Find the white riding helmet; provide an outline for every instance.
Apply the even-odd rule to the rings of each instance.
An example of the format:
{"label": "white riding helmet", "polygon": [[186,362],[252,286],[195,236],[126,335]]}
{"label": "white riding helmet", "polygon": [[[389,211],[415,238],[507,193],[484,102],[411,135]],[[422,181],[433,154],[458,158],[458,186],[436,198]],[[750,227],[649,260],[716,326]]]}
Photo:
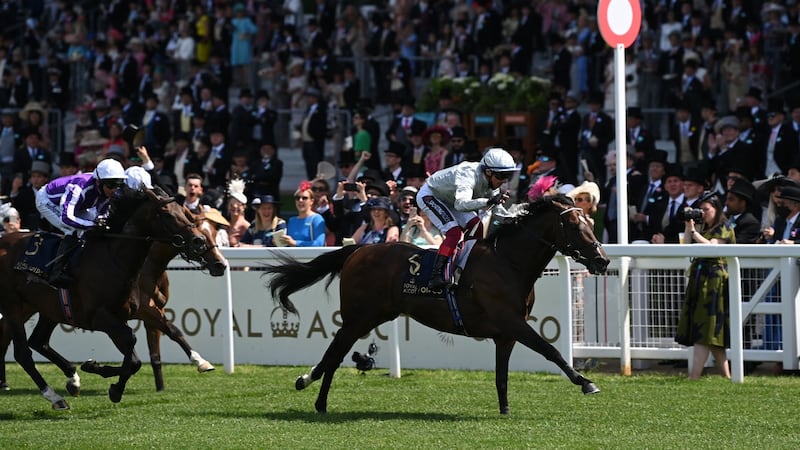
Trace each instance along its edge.
{"label": "white riding helmet", "polygon": [[495,147],[497,148],[490,148],[484,155],[481,160],[481,164],[484,169],[488,169],[494,172],[508,172],[520,170],[515,163],[513,158],[505,149]]}
{"label": "white riding helmet", "polygon": [[123,180],[127,178],[124,168],[118,161],[111,159],[104,159],[98,163],[93,173],[94,177],[100,180],[115,179]]}
{"label": "white riding helmet", "polygon": [[132,166],[125,170],[126,178],[126,183],[131,190],[142,191],[153,188],[151,176],[146,170],[139,166]]}

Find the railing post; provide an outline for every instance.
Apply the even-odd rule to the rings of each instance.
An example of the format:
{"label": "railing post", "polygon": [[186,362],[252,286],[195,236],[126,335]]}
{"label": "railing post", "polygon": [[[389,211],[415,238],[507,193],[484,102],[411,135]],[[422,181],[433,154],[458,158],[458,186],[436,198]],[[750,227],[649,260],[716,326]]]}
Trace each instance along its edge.
{"label": "railing post", "polygon": [[559,350],[566,361],[571,365],[573,364],[573,329],[572,310],[573,306],[572,285],[572,279],[569,260],[565,255],[557,254],[556,258],[559,269],[559,277],[560,291],[566,294],[564,301],[560,302],[562,310],[560,315],[565,318],[567,332],[564,335]]}
{"label": "railing post", "polygon": [[619,281],[620,279],[619,303],[619,323],[620,328],[619,332],[620,346],[620,374],[624,376],[628,376],[632,375],[631,358],[630,325],[629,279],[629,269],[631,258],[624,256],[620,258]]}
{"label": "railing post", "polygon": [[744,379],[743,336],[741,273],[741,269],[738,257],[727,257],[727,262],[729,277],[729,306],[730,338],[730,355],[729,359],[732,383],[743,383]]}
{"label": "railing post", "polygon": [[798,358],[800,351],[797,346],[800,341],[800,333],[797,326],[799,317],[797,303],[800,298],[800,292],[798,292],[799,277],[797,262],[796,258],[782,258],[780,266],[781,268],[781,299],[783,347],[783,369],[798,370]]}

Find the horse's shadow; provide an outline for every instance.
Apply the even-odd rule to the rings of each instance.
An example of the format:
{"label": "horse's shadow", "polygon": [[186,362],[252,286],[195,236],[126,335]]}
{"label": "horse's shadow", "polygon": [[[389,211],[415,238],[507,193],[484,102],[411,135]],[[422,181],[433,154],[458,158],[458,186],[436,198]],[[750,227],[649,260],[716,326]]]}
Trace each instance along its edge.
{"label": "horse's shadow", "polygon": [[[322,423],[347,423],[367,419],[384,421],[390,420],[437,421],[451,422],[462,421],[466,418],[461,415],[437,413],[409,412],[364,411],[331,412],[324,414],[320,414],[314,411],[290,409],[285,411],[243,413],[245,412],[206,412],[202,414],[223,418],[253,418],[288,421],[293,422]],[[192,412],[191,416],[197,416],[197,412]]]}

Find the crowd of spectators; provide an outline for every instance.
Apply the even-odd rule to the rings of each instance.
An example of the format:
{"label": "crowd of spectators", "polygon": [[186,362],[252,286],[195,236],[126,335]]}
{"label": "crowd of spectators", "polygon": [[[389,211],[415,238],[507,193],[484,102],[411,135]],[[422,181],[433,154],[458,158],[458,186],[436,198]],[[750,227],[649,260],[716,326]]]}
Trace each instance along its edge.
{"label": "crowd of spectators", "polygon": [[[431,123],[415,116],[415,99],[431,76],[477,76],[483,81],[498,71],[521,77],[538,74],[553,80],[548,111],[541,111],[535,129],[537,159],[529,166],[521,140],[495,143],[511,151],[522,170],[510,183],[514,200],[525,200],[529,185],[545,175],[556,175],[564,185],[594,180],[603,190],[597,224],[613,243],[613,178],[608,156],[614,146],[612,53],[598,32],[595,2],[582,0],[334,2],[157,0],[143,2],[59,0],[7,1],[0,12],[4,33],[0,42],[0,178],[1,193],[14,199],[21,186],[31,186],[32,164],[39,161],[70,171],[87,170],[108,154],[134,165],[139,156],[121,136],[125,125],[138,125],[161,184],[182,192],[197,173],[204,192],[217,192],[215,205],[231,220],[225,192],[233,179],[246,181],[245,198],[279,206],[281,195],[296,192],[297,187],[284,185],[278,147],[301,148],[308,180],[314,180],[334,132],[353,137],[337,153],[338,174],[325,182],[338,183],[322,203],[306,207],[300,191],[297,212],[309,217],[315,208],[329,225],[324,242],[340,243],[360,228],[365,210],[374,211],[373,227],[386,201],[366,203],[368,190],[390,200],[402,227],[407,219],[398,203],[404,187],[418,188],[430,172],[482,156],[460,113],[445,93]],[[649,192],[659,173],[648,169],[652,162],[722,193],[732,172],[750,181],[797,172],[800,101],[794,81],[800,79],[799,5],[748,1],[644,1],[642,31],[635,45],[626,51],[627,118],[632,180],[628,183],[637,239],[650,240],[661,233],[643,207],[659,204]],[[389,105],[394,116],[385,131],[373,114],[378,105]],[[236,218],[256,219],[256,208],[245,202],[236,210]],[[655,144],[669,140],[676,150],[666,160]],[[64,129],[65,117],[74,118],[75,127]],[[354,130],[341,130],[344,123],[353,123]],[[347,222],[347,230],[331,228]]]}

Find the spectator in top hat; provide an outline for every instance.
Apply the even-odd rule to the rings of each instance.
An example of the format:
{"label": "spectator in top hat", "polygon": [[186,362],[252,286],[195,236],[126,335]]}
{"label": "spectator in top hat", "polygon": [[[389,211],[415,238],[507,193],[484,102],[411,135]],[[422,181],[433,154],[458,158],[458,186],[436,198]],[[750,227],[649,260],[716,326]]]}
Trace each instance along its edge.
{"label": "spectator in top hat", "polygon": [[800,187],[786,186],[779,190],[778,198],[782,200],[783,204],[787,211],[786,213],[776,217],[773,227],[768,227],[763,231],[764,237],[768,243],[785,244],[793,244],[800,243]]}
{"label": "spectator in top hat", "polygon": [[[716,137],[709,140],[709,149],[712,178],[712,182],[715,186],[720,182],[719,186],[723,186],[724,181],[730,167],[736,167],[749,168],[750,171],[754,171],[755,167],[754,161],[748,164],[748,160],[752,159],[752,153],[751,146],[739,139],[739,122],[737,118],[732,116],[728,116],[719,120],[715,126]],[[747,176],[752,179],[754,173],[748,173]],[[721,191],[723,189],[720,188],[715,190]]]}
{"label": "spectator in top hat", "polygon": [[748,90],[744,98],[744,105],[750,109],[754,128],[759,131],[767,131],[768,126],[766,118],[766,111],[760,106],[763,101],[761,89],[751,86]]}
{"label": "spectator in top hat", "polygon": [[172,106],[172,115],[173,135],[179,132],[187,133],[191,133],[193,128],[194,104],[194,100],[192,90],[188,87],[182,87],[179,93],[178,102]]}
{"label": "spectator in top hat", "polygon": [[394,181],[400,189],[405,185],[403,160],[406,150],[405,146],[398,142],[389,142],[389,146],[384,152],[385,156],[386,166],[382,173],[384,181]]}
{"label": "spectator in top hat", "polygon": [[270,105],[270,97],[266,90],[259,90],[256,94],[256,104],[252,113],[254,117],[255,121],[251,137],[253,143],[257,145],[261,143],[269,143],[276,147],[274,127],[278,120],[278,114]]}
{"label": "spectator in top hat", "polygon": [[[679,212],[687,206],[685,202],[683,175],[681,166],[677,164],[669,164],[663,179],[663,186],[668,196],[663,204],[663,210],[660,217],[660,231],[655,233],[651,238],[651,242],[655,244],[670,243],[679,243],[678,233],[682,231],[684,227],[683,221],[680,218]],[[659,218],[657,213],[655,219],[657,222]]]}
{"label": "spectator in top hat", "polygon": [[158,98],[156,94],[150,93],[147,97],[145,104],[145,110],[141,125],[144,130],[144,144],[151,155],[159,155],[163,156],[165,149],[164,147],[171,137],[171,128],[168,116],[157,109],[158,105]]}
{"label": "spectator in top hat", "polygon": [[414,117],[415,109],[415,99],[411,96],[405,96],[401,107],[400,114],[394,118],[386,132],[385,136],[388,141],[397,141],[403,143],[406,147],[410,147],[409,133],[413,130],[415,126],[419,129],[419,127],[427,127],[426,123]]}
{"label": "spectator in top hat", "polygon": [[564,169],[564,174],[566,178],[560,181],[572,184],[576,184],[579,170],[578,154],[579,150],[579,138],[581,126],[581,119],[580,115],[577,111],[577,107],[579,102],[577,92],[571,91],[566,94],[564,98],[564,108],[560,118],[558,126],[556,130],[556,141],[558,145],[559,156],[561,159],[559,162]]}
{"label": "spectator in top hat", "polygon": [[761,227],[760,220],[753,215],[749,210],[756,201],[756,190],[751,183],[744,179],[738,178],[733,183],[726,195],[726,214],[729,218],[730,225],[734,230],[737,244],[754,244],[759,240]]}
{"label": "spectator in top hat", "polygon": [[698,157],[699,160],[708,159],[708,137],[714,135],[714,126],[717,120],[717,111],[715,103],[711,99],[706,99],[701,108],[700,125],[698,129],[698,137],[696,147],[693,151]]}
{"label": "spectator in top hat", "polygon": [[481,155],[474,142],[468,139],[464,127],[460,126],[456,126],[451,129],[450,146],[450,150],[445,158],[445,167],[451,167],[463,161],[480,161]]}
{"label": "spectator in top hat", "polygon": [[48,161],[32,161],[30,173],[27,182],[23,184],[22,178],[16,178],[12,183],[12,189],[10,195],[12,204],[19,212],[22,222],[23,227],[34,230],[40,228],[41,224],[41,217],[36,206],[36,192],[49,182],[51,173],[51,165]]}
{"label": "spectator in top hat", "polygon": [[666,173],[667,161],[667,152],[663,150],[654,150],[647,162],[648,181],[641,197],[635,205],[637,212],[631,216],[632,224],[631,231],[631,240],[639,240],[650,241],[655,233],[661,229],[661,221],[668,195],[662,184],[663,179]]}
{"label": "spectator in top hat", "polygon": [[541,178],[548,176],[554,176],[561,180],[563,179],[563,169],[559,167],[558,152],[552,148],[542,147],[537,153],[536,163],[532,173],[531,174],[531,180],[530,184],[532,185]]}
{"label": "spectator in top hat", "polygon": [[676,106],[675,121],[670,130],[670,137],[674,144],[676,149],[677,161],[682,164],[692,163],[703,159],[702,156],[697,154],[698,146],[698,141],[700,137],[698,117],[693,114],[687,102],[682,101]]}
{"label": "spectator in top hat", "polygon": [[640,107],[628,107],[627,112],[628,140],[628,145],[632,147],[635,155],[635,164],[638,170],[642,172],[646,172],[646,167],[647,162],[655,150],[655,141],[649,130],[644,128],[642,122],[643,116]]}
{"label": "spectator in top hat", "polygon": [[27,182],[27,178],[34,161],[42,161],[48,164],[52,162],[51,154],[40,145],[41,139],[41,135],[37,129],[30,128],[26,131],[24,145],[14,153],[13,168],[15,173],[23,178],[23,182]]}
{"label": "spectator in top hat", "polygon": [[315,178],[317,165],[324,157],[324,151],[325,139],[327,132],[327,114],[324,101],[322,102],[322,93],[317,89],[312,87],[306,90],[306,97],[308,106],[301,125],[301,137],[303,144],[302,149],[306,172],[308,179]]}
{"label": "spectator in top hat", "polygon": [[755,148],[759,153],[759,164],[756,174],[756,180],[778,173],[787,174],[790,166],[798,155],[798,137],[792,126],[785,123],[785,113],[782,99],[769,99],[767,114],[768,133],[765,146]]}
{"label": "spectator in top hat", "polygon": [[254,143],[252,138],[253,134],[253,130],[256,124],[256,120],[253,113],[254,108],[252,91],[248,88],[244,88],[240,90],[239,99],[239,103],[232,109],[229,135],[231,143],[235,148],[242,148],[249,151]]}
{"label": "spectator in top hat", "polygon": [[590,110],[583,116],[580,140],[581,150],[581,157],[587,160],[591,172],[598,185],[602,185],[606,178],[606,172],[605,157],[608,152],[608,146],[615,137],[614,120],[602,110],[603,94],[594,90],[589,95],[587,102]]}
{"label": "spectator in top hat", "polygon": [[424,173],[425,172],[424,161],[431,149],[423,142],[422,136],[427,127],[423,121],[420,121],[413,124],[408,132],[409,143],[406,154],[404,158],[404,163],[409,169],[413,168],[418,169]]}

